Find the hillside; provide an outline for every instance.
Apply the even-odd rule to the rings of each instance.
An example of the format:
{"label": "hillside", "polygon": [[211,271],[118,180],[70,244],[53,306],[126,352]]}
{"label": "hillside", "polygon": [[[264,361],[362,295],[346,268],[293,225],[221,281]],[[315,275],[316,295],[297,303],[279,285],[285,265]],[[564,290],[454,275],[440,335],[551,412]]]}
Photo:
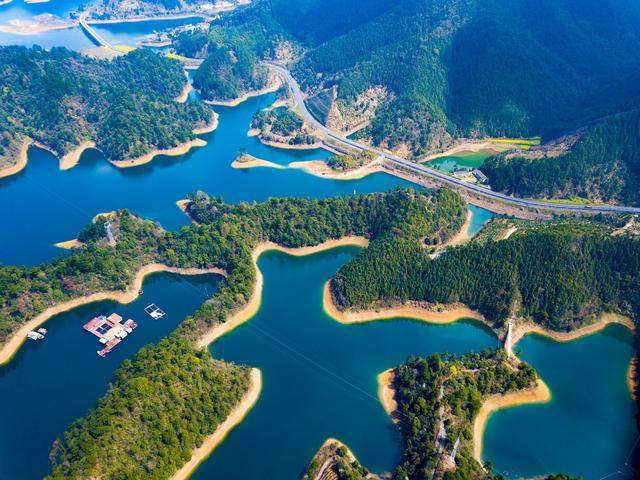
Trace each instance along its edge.
{"label": "hillside", "polygon": [[640,109],[607,118],[587,128],[570,150],[559,155],[555,155],[533,149],[527,152],[505,153],[492,157],[486,161],[482,169],[494,189],[525,197],[570,198],[578,196],[601,201],[636,205],[640,203]]}
{"label": "hillside", "polygon": [[263,0],[252,7],[229,15],[214,23],[209,37],[233,52],[233,39],[243,38],[258,58],[278,58],[278,49],[285,41],[299,47],[297,58],[287,57],[296,77],[307,91],[317,116],[333,127],[349,130],[361,123],[370,124],[359,136],[381,145],[417,156],[449,145],[458,137],[556,135],[582,126],[590,120],[629,107],[624,95],[632,95],[634,82],[628,81],[626,90],[615,85],[640,72],[640,5],[630,0],[570,0],[535,2],[531,0],[410,0],[398,3],[368,0],[347,3],[336,0],[308,0],[293,3],[280,0]]}
{"label": "hillside", "polygon": [[174,101],[184,86],[185,78],[182,68],[178,62],[142,49],[111,61],[99,61],[62,48],[54,48],[49,52],[37,47],[0,47],[0,168],[16,164],[16,153],[24,141],[36,141],[61,157],[85,141],[92,140],[108,159],[115,160],[138,157],[153,150],[170,148],[194,138],[193,129],[211,122],[212,111],[200,104],[179,104]]}

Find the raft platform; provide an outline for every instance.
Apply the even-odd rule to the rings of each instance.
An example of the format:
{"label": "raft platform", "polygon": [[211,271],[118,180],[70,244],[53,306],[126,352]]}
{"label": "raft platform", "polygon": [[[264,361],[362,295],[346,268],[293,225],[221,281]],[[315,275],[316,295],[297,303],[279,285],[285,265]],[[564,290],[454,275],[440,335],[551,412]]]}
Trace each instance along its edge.
{"label": "raft platform", "polygon": [[144,308],[145,312],[155,320],[157,320],[165,316],[166,314],[161,308],[156,305],[156,304],[153,303],[148,305]]}
{"label": "raft platform", "polygon": [[108,317],[103,315],[95,317],[83,326],[84,329],[99,338],[99,342],[105,347],[97,352],[99,356],[105,357],[117,345],[132,332],[138,325],[134,320],[129,319],[122,323],[123,318],[115,313],[111,313]]}

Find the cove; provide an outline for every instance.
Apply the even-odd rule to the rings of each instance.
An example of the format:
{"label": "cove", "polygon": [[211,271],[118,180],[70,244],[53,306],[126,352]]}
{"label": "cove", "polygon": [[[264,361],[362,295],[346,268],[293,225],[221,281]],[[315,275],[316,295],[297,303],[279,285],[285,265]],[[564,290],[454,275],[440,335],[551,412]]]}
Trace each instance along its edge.
{"label": "cove", "polygon": [[491,332],[474,323],[461,322],[447,325],[434,325],[403,319],[354,325],[342,325],[325,314],[322,307],[323,284],[358,251],[353,247],[344,247],[304,257],[294,257],[278,252],[268,252],[260,257],[258,264],[265,278],[261,307],[257,315],[213,344],[210,349],[215,357],[260,368],[263,375],[263,389],[257,404],[244,420],[194,473],[193,479],[231,478],[244,480],[261,478],[296,479],[326,438],[332,436],[346,443],[366,466],[376,472],[389,471],[394,467],[400,455],[400,435],[377,399],[377,374],[402,362],[411,354],[428,355],[435,352],[463,353],[497,346],[497,341]]}
{"label": "cove", "polygon": [[483,458],[494,463],[496,472],[506,474],[509,478],[530,477],[551,472],[561,472],[582,477],[586,480],[596,480],[618,471],[614,478],[627,479],[634,478],[630,469],[624,466],[638,434],[633,421],[636,410],[626,384],[626,371],[633,354],[633,335],[621,325],[611,325],[600,333],[567,343],[559,343],[537,335],[529,335],[518,343],[519,357],[533,366],[552,391],[552,402],[540,405],[525,405],[497,412],[490,417],[485,431]]}
{"label": "cove", "polygon": [[[114,373],[124,359],[132,357],[142,346],[166,337],[187,316],[196,311],[203,301],[213,295],[220,277],[215,275],[181,276],[169,273],[159,273],[146,277],[143,295],[130,304],[123,305],[110,301],[97,302],[52,317],[44,326],[49,330],[43,341],[25,343],[9,363],[0,368],[0,480],[39,479],[46,475],[50,466],[48,457],[53,441],[65,431],[75,419],[84,415],[107,390]],[[82,329],[82,325],[95,316],[115,311],[126,318],[132,318],[137,321],[139,327],[105,358],[99,357],[96,352],[99,348],[98,339]],[[152,320],[143,310],[148,303],[157,303],[168,313],[162,320]]]}
{"label": "cove", "polygon": [[[378,473],[391,470],[399,459],[401,438],[376,397],[378,373],[404,362],[407,356],[448,352],[456,354],[498,346],[498,340],[478,323],[461,322],[445,325],[434,325],[402,319],[350,325],[343,325],[329,318],[322,309],[322,287],[338,268],[357,252],[357,248],[346,247],[305,257],[294,257],[278,252],[266,252],[258,261],[265,280],[262,305],[255,317],[211,345],[212,354],[225,360],[257,367],[263,372],[263,389],[257,404],[245,419],[194,473],[193,479],[233,478],[238,479],[274,478],[297,479],[326,437],[335,437],[346,443],[365,466]],[[635,433],[633,421],[634,408],[625,385],[625,371],[632,354],[631,334],[621,327],[611,326],[601,333],[575,342],[559,344],[532,335],[517,344],[520,356],[534,367],[551,388],[554,398],[549,405],[519,407],[494,414],[490,419],[485,439],[485,458],[494,462],[497,471],[514,478],[560,472],[575,473],[594,480],[624,458],[633,444]],[[516,418],[516,423],[503,423],[510,417]],[[538,415],[536,409],[547,410],[543,416]],[[593,387],[585,394],[585,384]]]}
{"label": "cove", "polygon": [[62,171],[58,168],[58,159],[46,151],[35,148],[29,150],[29,162],[24,170],[16,175],[0,180],[0,216],[5,234],[0,236],[0,262],[6,264],[33,264],[46,261],[62,253],[54,244],[71,238],[98,213],[126,208],[137,214],[160,222],[165,228],[174,229],[187,224],[187,219],[175,205],[176,201],[197,190],[203,190],[213,196],[221,196],[228,202],[259,201],[274,196],[300,196],[319,198],[387,190],[399,186],[411,186],[409,182],[380,172],[359,180],[344,181],[317,178],[298,169],[279,170],[268,168],[241,170],[232,168],[231,164],[241,150],[263,159],[282,164],[298,161],[325,158],[330,154],[324,150],[303,151],[278,149],[263,145],[257,138],[246,136],[254,112],[273,103],[275,94],[252,98],[234,108],[215,107],[220,116],[218,130],[202,136],[209,144],[178,157],[157,156],[151,163],[134,168],[120,169],[112,165],[96,150],[85,151],[78,165],[70,170]]}

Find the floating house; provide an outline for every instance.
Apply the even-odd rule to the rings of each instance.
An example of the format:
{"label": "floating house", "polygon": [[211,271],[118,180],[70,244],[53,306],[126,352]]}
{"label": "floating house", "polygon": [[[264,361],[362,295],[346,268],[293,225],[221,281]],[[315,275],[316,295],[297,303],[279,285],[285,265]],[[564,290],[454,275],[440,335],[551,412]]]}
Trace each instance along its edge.
{"label": "floating house", "polygon": [[116,313],[112,313],[108,317],[103,315],[95,317],[83,326],[84,329],[99,338],[99,342],[104,345],[103,349],[97,352],[100,356],[105,356],[137,327],[137,323],[133,320],[129,319],[124,322],[122,317]]}

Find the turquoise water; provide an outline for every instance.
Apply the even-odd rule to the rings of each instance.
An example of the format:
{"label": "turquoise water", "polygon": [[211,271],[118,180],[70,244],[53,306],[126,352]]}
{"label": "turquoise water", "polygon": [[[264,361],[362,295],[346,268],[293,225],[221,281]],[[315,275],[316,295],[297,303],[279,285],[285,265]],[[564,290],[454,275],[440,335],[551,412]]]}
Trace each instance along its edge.
{"label": "turquoise water", "polygon": [[207,146],[190,150],[188,154],[177,157],[158,157],[151,163],[136,168],[120,169],[109,164],[96,149],[85,151],[79,164],[70,170],[62,171],[58,169],[58,160],[48,152],[35,148],[30,149],[28,166],[19,174],[0,180],[0,217],[8,235],[0,235],[0,262],[7,264],[31,264],[48,260],[63,252],[52,244],[71,238],[98,213],[125,207],[144,217],[159,221],[165,228],[174,229],[187,224],[187,219],[174,203],[197,189],[219,196],[230,202],[264,200],[272,196],[302,196],[316,198],[387,190],[397,186],[410,186],[408,182],[380,172],[360,180],[347,181],[320,179],[297,169],[280,170],[265,168],[246,170],[232,169],[231,164],[241,148],[255,156],[283,164],[295,161],[326,158],[329,153],[323,150],[304,151],[275,149],[246,134],[253,114],[273,102],[274,94],[251,99],[234,108],[217,108],[221,120],[217,130],[202,137],[208,142]]}
{"label": "turquoise water", "polygon": [[427,165],[451,174],[456,168],[480,168],[484,162],[492,153],[488,151],[480,151],[478,152],[462,152],[461,154],[437,158],[425,164]]}
{"label": "turquoise water", "polygon": [[[121,305],[111,301],[98,302],[55,316],[45,325],[48,330],[45,340],[25,344],[10,363],[0,369],[0,480],[22,480],[42,478],[49,471],[48,455],[54,440],[61,435],[76,418],[84,415],[107,390],[114,371],[125,358],[129,358],[145,344],[156,342],[167,335],[188,315],[194,312],[215,290],[219,277],[211,275],[181,277],[173,274],[163,273],[149,276],[144,283],[144,294],[131,304]],[[126,318],[133,318],[140,326],[105,358],[99,357],[96,352],[100,347],[97,338],[82,329],[82,325],[95,316],[115,311]],[[150,303],[157,303],[168,314],[160,320],[153,320],[142,310]]]}
{"label": "turquoise water", "polygon": [[553,398],[550,404],[527,405],[498,412],[489,419],[485,435],[484,459],[492,461],[497,472],[505,472],[511,479],[519,476],[530,477],[550,472],[562,472],[590,479],[599,479],[609,474],[620,472],[613,478],[634,478],[625,462],[631,458],[631,449],[638,434],[633,421],[636,410],[626,384],[626,371],[633,354],[632,334],[625,328],[614,324],[598,334],[568,343],[558,343],[536,335],[528,336],[517,345],[521,358],[533,366],[552,391]]}
{"label": "turquoise water", "polygon": [[468,205],[468,206],[472,213],[472,217],[471,222],[468,229],[468,234],[472,236],[476,235],[484,226],[489,220],[495,216],[494,213],[474,205]]}
{"label": "turquoise water", "polygon": [[[376,399],[376,374],[403,361],[407,355],[449,351],[457,354],[497,344],[494,336],[476,325],[465,323],[437,327],[401,319],[347,327],[334,322],[321,312],[321,286],[356,250],[342,249],[299,259],[276,253],[264,254],[259,263],[265,274],[264,304],[256,317],[211,347],[216,356],[262,368],[265,388],[255,409],[197,472],[193,478],[296,478],[327,436],[339,437],[374,471],[390,470],[398,458],[400,437]],[[96,151],[86,151],[78,167],[60,172],[56,157],[33,147],[27,168],[18,175],[0,181],[0,217],[4,222],[0,241],[0,263],[33,264],[63,254],[53,243],[71,238],[97,213],[126,207],[173,230],[188,223],[174,202],[198,188],[231,202],[263,200],[271,196],[304,196],[316,198],[384,190],[411,184],[381,173],[354,182],[319,179],[298,170],[235,170],[229,166],[240,150],[279,164],[327,157],[326,151],[295,151],[272,149],[245,135],[254,112],[271,104],[273,95],[251,99],[235,108],[217,108],[221,123],[216,131],[203,137],[210,143],[181,157],[161,157],[144,166],[124,170],[113,167]],[[47,454],[53,441],[77,417],[83,415],[106,390],[115,368],[144,344],[164,337],[208,296],[216,285],[215,277],[180,279],[164,274],[148,278],[143,299],[124,307],[106,301],[59,315],[47,325],[50,333],[44,342],[26,344],[11,363],[0,370],[0,479],[40,478],[48,469]],[[595,479],[621,467],[635,439],[634,410],[623,377],[632,351],[628,334],[612,326],[603,333],[570,344],[556,344],[532,336],[519,343],[523,358],[537,368],[555,395],[550,405],[526,406],[498,413],[490,419],[485,438],[485,458],[512,477],[562,471]],[[112,309],[139,320],[140,327],[105,360],[95,354],[99,343],[80,327],[91,316]],[[78,49],[91,45],[79,29],[72,29],[25,37],[0,33],[0,44],[39,44],[46,48],[57,45]],[[0,23],[48,12],[63,15],[79,3],[75,0],[29,5],[19,0],[0,8]],[[100,26],[107,38],[129,44],[158,26],[148,23]],[[481,165],[484,158],[464,156],[440,160],[439,169]],[[167,309],[169,316],[157,323],[149,320],[140,309],[152,301]],[[472,206],[474,216],[468,233],[475,234],[493,214]]]}
{"label": "turquoise water", "polygon": [[402,362],[411,354],[427,355],[436,352],[462,353],[497,346],[497,341],[491,333],[475,324],[466,323],[438,326],[402,319],[347,326],[334,321],[322,311],[322,286],[357,250],[353,248],[342,248],[298,259],[278,252],[265,253],[258,261],[265,278],[262,307],[255,317],[212,345],[211,350],[216,357],[257,367],[262,371],[264,384],[260,399],[245,421],[236,428],[194,475],[194,479],[230,478],[237,479],[296,479],[327,436],[336,437],[347,444],[365,465],[377,472],[392,470],[399,457],[400,436],[377,399],[377,374]]}

